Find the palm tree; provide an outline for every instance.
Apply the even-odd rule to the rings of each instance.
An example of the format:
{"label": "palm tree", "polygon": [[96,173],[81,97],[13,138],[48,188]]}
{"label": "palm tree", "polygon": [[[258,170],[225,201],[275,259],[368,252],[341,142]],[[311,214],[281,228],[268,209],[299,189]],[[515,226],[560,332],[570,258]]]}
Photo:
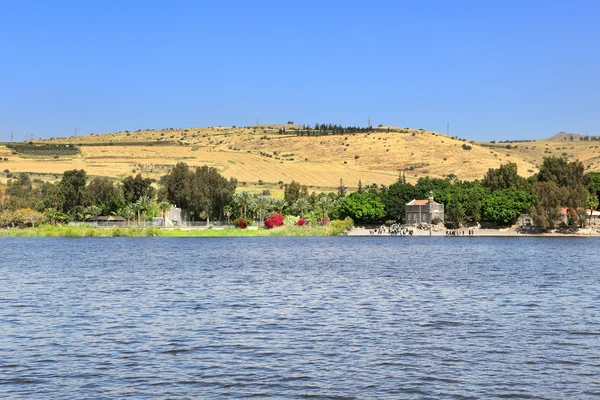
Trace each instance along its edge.
{"label": "palm tree", "polygon": [[158,204],[158,209],[161,213],[163,218],[163,226],[166,226],[166,216],[172,206],[169,202],[165,201],[163,201]]}
{"label": "palm tree", "polygon": [[260,221],[264,221],[264,211],[269,205],[269,198],[265,196],[260,196],[256,198],[255,206],[259,212],[259,215]]}
{"label": "palm tree", "polygon": [[328,212],[330,209],[333,203],[331,198],[327,196],[322,196],[317,202],[317,206],[321,212],[322,220],[324,220],[328,218]]}
{"label": "palm tree", "polygon": [[86,220],[95,218],[101,214],[102,210],[97,206],[93,205],[84,209],[84,217]]}
{"label": "palm tree", "polygon": [[293,208],[299,211],[300,213],[300,218],[303,219],[304,217],[304,212],[308,209],[310,205],[308,201],[304,198],[300,198],[293,204]]}
{"label": "palm tree", "polygon": [[587,201],[587,205],[590,210],[590,213],[588,217],[588,227],[590,224],[590,220],[592,216],[594,211],[598,208],[599,204],[599,200],[597,196],[590,194],[588,194]]}
{"label": "palm tree", "polygon": [[230,221],[230,217],[232,213],[232,207],[229,205],[225,205],[223,209],[223,212],[224,214],[227,218],[227,222],[229,225]]}
{"label": "palm tree", "polygon": [[238,205],[240,208],[240,213],[241,217],[246,218],[247,210],[249,204],[250,204],[252,197],[251,193],[247,191],[243,191],[238,194],[235,195],[235,201]]}
{"label": "palm tree", "polygon": [[119,216],[123,217],[127,219],[127,222],[131,222],[131,220],[135,217],[136,213],[136,209],[134,204],[128,204],[123,207],[119,208],[115,214]]}
{"label": "palm tree", "polygon": [[286,203],[284,199],[274,199],[274,197],[271,201],[271,203],[274,209],[276,209],[281,215],[283,212],[283,208],[285,207]]}
{"label": "palm tree", "polygon": [[144,212],[144,221],[146,220],[147,216],[147,211],[152,205],[152,201],[149,196],[145,195],[141,196],[135,204],[137,206],[138,212],[138,222],[141,222],[139,218],[139,212],[142,211]]}

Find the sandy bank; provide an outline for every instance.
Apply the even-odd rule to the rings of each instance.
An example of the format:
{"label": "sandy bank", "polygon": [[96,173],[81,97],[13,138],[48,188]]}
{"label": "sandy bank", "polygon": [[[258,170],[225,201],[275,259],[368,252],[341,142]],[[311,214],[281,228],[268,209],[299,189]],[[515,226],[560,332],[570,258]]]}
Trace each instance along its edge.
{"label": "sandy bank", "polygon": [[[461,237],[547,237],[600,237],[598,231],[590,229],[581,229],[576,232],[563,233],[559,232],[551,232],[531,234],[527,233],[521,233],[512,228],[498,229],[483,229],[482,228],[474,230],[474,235],[470,236],[467,229],[457,230],[459,234],[455,236],[446,236],[446,230],[434,231],[413,229],[413,237]],[[348,234],[348,236],[392,236],[387,233],[381,234],[373,234],[371,229],[361,227],[354,227]],[[464,230],[464,236],[462,233]]]}

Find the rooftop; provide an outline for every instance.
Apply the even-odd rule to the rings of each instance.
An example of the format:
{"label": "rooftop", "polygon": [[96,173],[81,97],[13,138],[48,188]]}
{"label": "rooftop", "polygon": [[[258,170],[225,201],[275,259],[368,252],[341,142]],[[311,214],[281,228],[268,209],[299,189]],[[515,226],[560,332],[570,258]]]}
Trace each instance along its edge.
{"label": "rooftop", "polygon": [[[418,200],[414,199],[408,203],[406,204],[409,205],[425,205],[429,204],[429,201],[427,200]],[[438,204],[440,203],[436,203],[438,202],[433,201],[433,204]]]}

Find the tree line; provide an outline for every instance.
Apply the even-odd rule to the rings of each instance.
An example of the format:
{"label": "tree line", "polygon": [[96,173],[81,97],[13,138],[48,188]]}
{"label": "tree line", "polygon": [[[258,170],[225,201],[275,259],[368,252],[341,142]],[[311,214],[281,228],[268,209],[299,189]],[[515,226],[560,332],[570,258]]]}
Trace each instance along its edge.
{"label": "tree line", "polygon": [[214,168],[206,166],[191,168],[186,163],[179,163],[158,181],[137,174],[116,182],[104,177],[88,177],[85,170],[65,171],[61,179],[54,183],[31,179],[28,174],[22,173],[9,181],[0,202],[0,226],[34,226],[41,223],[64,223],[72,221],[84,221],[102,215],[120,216],[130,221],[145,221],[166,214],[173,205],[187,210],[192,220],[217,220],[233,222],[243,220],[244,225],[254,222],[262,223],[271,213],[292,216],[303,223],[327,224],[330,220],[349,218],[359,223],[405,223],[405,205],[413,199],[426,199],[432,190],[436,201],[445,205],[445,221],[450,226],[456,227],[479,223],[504,226],[513,224],[522,213],[529,213],[537,226],[546,229],[556,228],[563,220],[563,209],[567,209],[567,223],[582,226],[587,218],[586,209],[597,209],[600,192],[600,173],[585,172],[582,162],[569,162],[563,158],[551,157],[545,159],[538,173],[527,179],[518,175],[517,165],[511,162],[489,170],[481,180],[464,181],[451,174],[443,178],[421,177],[414,185],[406,181],[405,173],[401,172],[396,182],[388,186],[373,184],[364,186],[360,181],[356,192],[349,193],[342,179],[336,192],[324,193],[308,192],[307,186],[294,181],[284,185],[284,199],[273,198],[264,193],[236,192],[237,182],[235,178],[226,179]]}
{"label": "tree line", "polygon": [[491,168],[481,180],[461,181],[453,173],[442,179],[425,177],[418,180],[415,185],[407,183],[403,172],[399,177],[398,181],[388,187],[372,185],[365,190],[359,184],[359,190],[343,200],[352,199],[351,205],[360,211],[353,213],[344,211],[341,216],[348,214],[357,221],[374,222],[389,220],[404,222],[405,204],[414,199],[427,199],[429,191],[433,191],[435,200],[445,206],[445,219],[448,225],[456,227],[479,223],[486,223],[497,226],[513,225],[522,213],[530,214],[536,226],[546,230],[555,228],[564,221],[563,210],[567,210],[566,221],[569,225],[583,226],[588,216],[585,209],[597,210],[600,191],[600,173],[590,172],[585,174],[583,165],[580,161],[569,162],[564,158],[550,157],[545,159],[538,173],[526,179],[518,175],[517,165],[513,163],[504,164],[497,168]]}
{"label": "tree line", "polygon": [[303,125],[302,128],[291,128],[287,130],[285,127],[279,129],[279,134],[291,133],[300,136],[315,136],[335,134],[347,134],[364,133],[373,132],[373,128],[370,126],[366,127],[352,126],[344,126],[336,124],[321,124],[317,123],[313,126],[307,125]]}

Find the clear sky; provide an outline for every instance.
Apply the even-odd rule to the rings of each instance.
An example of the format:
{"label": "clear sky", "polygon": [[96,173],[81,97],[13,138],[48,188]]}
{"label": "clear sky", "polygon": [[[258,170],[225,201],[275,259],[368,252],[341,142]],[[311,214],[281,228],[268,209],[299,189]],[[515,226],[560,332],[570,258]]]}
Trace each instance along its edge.
{"label": "clear sky", "polygon": [[80,134],[149,128],[243,125],[262,123],[334,123],[366,126],[368,117],[376,124],[428,129],[444,132],[449,121],[451,134],[478,140],[541,138],[563,131],[600,136],[600,1],[590,1],[318,1],[55,1],[0,0],[0,130],[6,142],[12,130],[17,141],[34,132],[37,137],[66,136],[77,128]]}

